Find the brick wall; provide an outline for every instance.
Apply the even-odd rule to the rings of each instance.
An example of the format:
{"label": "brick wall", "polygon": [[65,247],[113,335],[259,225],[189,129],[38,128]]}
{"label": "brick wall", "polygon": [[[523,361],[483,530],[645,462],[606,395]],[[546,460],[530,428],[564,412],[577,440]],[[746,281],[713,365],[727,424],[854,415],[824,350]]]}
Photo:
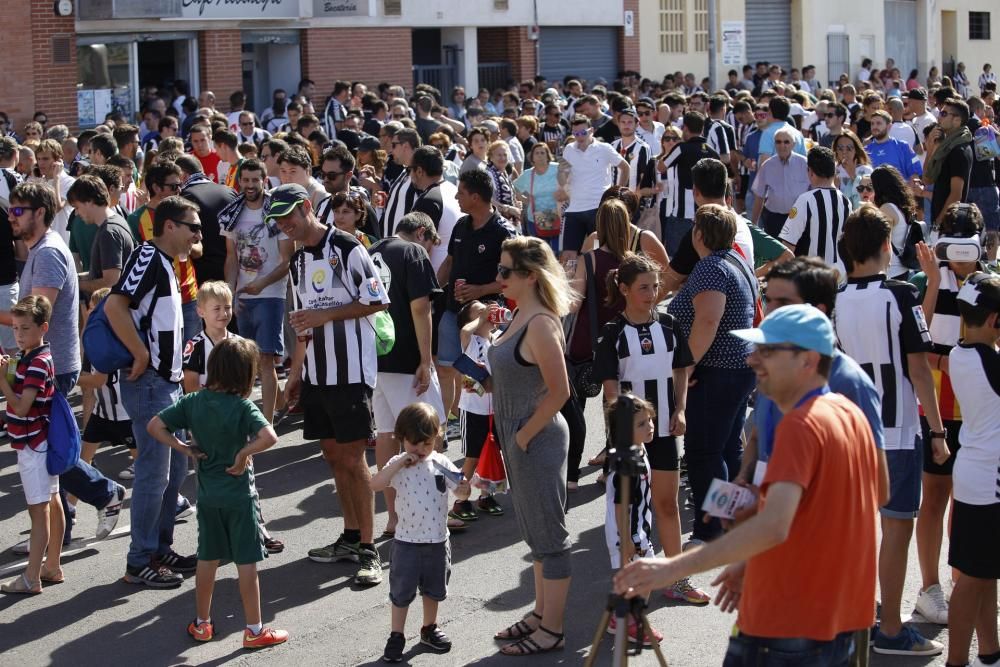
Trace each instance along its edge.
{"label": "brick wall", "polygon": [[632,37],[626,37],[624,28],[619,29],[619,69],[623,71],[640,71],[639,23],[640,19],[639,6],[639,0],[624,0],[624,11],[632,10],[634,18],[633,26],[634,30]]}
{"label": "brick wall", "polygon": [[10,116],[14,128],[19,134],[25,123],[31,120],[35,108],[34,91],[34,66],[33,59],[27,56],[32,52],[32,33],[28,28],[31,24],[31,4],[23,2],[0,2],[0,26],[23,26],[23,30],[5,29],[0,40],[4,52],[10,54],[23,54],[22,57],[7,58],[0,72],[0,108]]}
{"label": "brick wall", "polygon": [[[198,33],[200,85],[202,90],[215,92],[218,108],[228,108],[228,97],[231,92],[242,89],[242,67],[241,30],[216,30]],[[192,91],[196,94],[201,91]]]}
{"label": "brick wall", "polygon": [[[56,17],[52,0],[30,0],[30,24],[31,44],[30,57],[10,58],[8,64],[16,60],[28,60],[28,66],[34,68],[33,83],[34,111],[44,111],[48,114],[49,126],[64,123],[75,129],[77,124],[76,82],[78,77],[76,51],[75,26],[73,17]],[[53,64],[53,39],[56,35],[70,37],[69,60],[67,64]],[[16,2],[5,2],[3,12],[12,11],[12,7],[23,3]],[[6,90],[0,89],[3,101],[7,103]],[[15,25],[28,25],[23,21],[17,24],[5,24],[9,28]],[[17,32],[8,28],[5,33]],[[15,82],[15,86],[21,86],[21,82]]]}
{"label": "brick wall", "polygon": [[408,92],[412,90],[412,34],[410,28],[314,28],[303,31],[301,44],[302,76],[316,81],[317,96],[321,103],[332,91],[335,80],[362,81],[371,88],[383,81],[404,86]]}
{"label": "brick wall", "polygon": [[506,62],[510,64],[512,78],[516,81],[534,78],[536,71],[535,43],[528,38],[528,27],[519,26],[515,27],[483,28],[478,29],[478,58],[480,62]]}

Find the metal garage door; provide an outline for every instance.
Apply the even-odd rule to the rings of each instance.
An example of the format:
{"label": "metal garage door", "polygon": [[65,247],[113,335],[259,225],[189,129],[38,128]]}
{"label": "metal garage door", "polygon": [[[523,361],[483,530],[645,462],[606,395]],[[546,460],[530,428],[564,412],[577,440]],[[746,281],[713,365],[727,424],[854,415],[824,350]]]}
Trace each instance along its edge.
{"label": "metal garage door", "polygon": [[791,0],[746,0],[745,8],[746,16],[747,39],[746,58],[751,65],[760,61],[778,64],[789,70],[791,66]]}
{"label": "metal garage door", "polygon": [[913,0],[886,0],[885,7],[886,44],[885,53],[887,58],[893,58],[901,73],[901,77],[905,82],[910,70],[917,67],[918,48],[916,39],[917,33],[917,3]]}
{"label": "metal garage door", "polygon": [[540,73],[550,81],[560,80],[565,76],[570,75],[584,79],[592,83],[596,78],[605,78],[609,84],[616,78],[618,70],[618,39],[619,29],[615,27],[542,27],[540,31],[539,53],[540,59]]}

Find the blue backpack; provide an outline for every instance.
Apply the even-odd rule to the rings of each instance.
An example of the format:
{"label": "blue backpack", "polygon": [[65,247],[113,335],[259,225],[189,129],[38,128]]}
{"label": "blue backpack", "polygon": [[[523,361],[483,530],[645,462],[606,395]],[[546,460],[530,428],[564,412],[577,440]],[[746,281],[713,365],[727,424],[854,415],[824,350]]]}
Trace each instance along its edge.
{"label": "blue backpack", "polygon": [[52,397],[47,440],[47,450],[46,465],[48,473],[55,476],[63,474],[76,465],[80,457],[81,449],[81,436],[74,413],[65,395],[56,389]]}
{"label": "blue backpack", "polygon": [[[132,354],[115,333],[105,313],[105,305],[108,297],[104,297],[98,304],[88,318],[82,336],[83,347],[93,368],[99,372],[109,374],[122,369],[131,367],[133,360]],[[141,339],[145,339],[145,333],[151,327],[151,315],[154,311],[158,296],[155,292],[147,313],[141,320],[138,329]]]}

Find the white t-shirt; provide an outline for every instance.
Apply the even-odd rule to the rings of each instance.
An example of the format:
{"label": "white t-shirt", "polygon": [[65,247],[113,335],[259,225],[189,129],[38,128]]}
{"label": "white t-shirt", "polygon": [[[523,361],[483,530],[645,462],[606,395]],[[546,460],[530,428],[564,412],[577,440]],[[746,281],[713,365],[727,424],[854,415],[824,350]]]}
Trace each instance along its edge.
{"label": "white t-shirt", "polygon": [[[459,400],[459,408],[464,412],[468,412],[479,415],[489,415],[492,407],[492,401],[491,392],[486,392],[482,397],[476,393],[463,390]],[[484,365],[489,373],[491,372],[487,354],[491,342],[478,335],[473,334],[463,352],[474,361]]]}
{"label": "white t-shirt", "polygon": [[1000,490],[1000,439],[996,436],[1000,428],[1000,398],[997,381],[1000,358],[995,350],[983,345],[968,346],[961,343],[952,349],[949,356],[951,376],[963,379],[953,385],[955,395],[961,406],[963,419],[959,436],[961,447],[957,453],[953,471],[953,491],[955,500],[972,505],[992,505],[1000,502],[997,495]]}
{"label": "white t-shirt", "polygon": [[[263,219],[264,207],[254,210],[245,205],[239,219],[232,231],[223,231],[223,235],[233,240],[236,247],[238,268],[237,288],[242,287],[261,277],[266,276],[281,263],[279,241],[289,238],[281,232],[276,236],[271,236]],[[240,294],[240,299],[275,298],[284,299],[286,295],[287,275],[266,287],[258,295]]]}
{"label": "white t-shirt", "polygon": [[579,212],[597,209],[603,192],[612,184],[612,168],[626,161],[609,144],[593,141],[585,151],[581,151],[574,142],[564,149],[563,157],[572,167],[569,183],[570,202],[565,212]]}
{"label": "white t-shirt", "polygon": [[906,238],[908,227],[905,217],[900,209],[894,203],[885,203],[882,208],[883,212],[889,217],[892,227],[890,241],[894,252],[890,252],[890,261],[887,274],[890,278],[896,278],[901,274],[906,273],[908,269],[901,264],[899,258],[896,253],[902,251]]}
{"label": "white t-shirt", "polygon": [[[66,200],[67,193],[75,181],[75,179],[67,174],[63,170],[58,175],[59,181],[59,194],[64,202],[64,206],[56,213],[50,228],[60,234],[64,242],[68,245],[69,239],[68,223],[73,211],[73,207]],[[45,184],[52,188],[52,180],[46,179]]]}
{"label": "white t-shirt", "polygon": [[635,130],[636,134],[648,145],[651,159],[659,156],[661,149],[661,140],[665,130],[665,126],[661,122],[653,121],[653,132],[645,130],[642,126],[637,124]]}
{"label": "white t-shirt", "polygon": [[[443,454],[432,452],[427,458],[409,467],[403,467],[390,479],[389,486],[396,491],[396,506],[398,517],[395,538],[400,541],[419,544],[440,543],[447,541],[450,533],[447,527],[448,501],[448,489],[455,489],[457,485],[434,466],[434,461],[454,473],[460,470]],[[406,453],[391,458],[386,465],[391,465]]]}
{"label": "white t-shirt", "polygon": [[441,241],[438,245],[433,247],[429,253],[431,262],[435,272],[447,258],[450,239],[454,228],[458,221],[463,215],[456,199],[457,191],[457,186],[446,180],[440,184],[442,207],[441,217],[438,223],[437,231]]}

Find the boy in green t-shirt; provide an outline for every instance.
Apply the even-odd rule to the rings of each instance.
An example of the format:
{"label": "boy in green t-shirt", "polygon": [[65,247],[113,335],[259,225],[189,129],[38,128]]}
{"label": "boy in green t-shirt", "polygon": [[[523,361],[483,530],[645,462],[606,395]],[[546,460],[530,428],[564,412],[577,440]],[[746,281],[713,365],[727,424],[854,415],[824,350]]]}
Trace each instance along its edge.
{"label": "boy in green t-shirt", "polygon": [[[162,443],[184,453],[198,462],[198,562],[196,574],[196,619],[188,625],[188,633],[197,641],[210,641],[215,633],[209,612],[219,560],[231,560],[236,564],[247,626],[243,638],[243,648],[261,648],[288,641],[288,632],[262,627],[256,564],[268,556],[258,521],[259,512],[251,456],[272,447],[278,441],[275,431],[248,397],[254,387],[259,351],[254,341],[235,337],[221,340],[213,349],[208,360],[206,388],[185,396],[149,421],[148,432]],[[183,429],[190,430],[198,446],[183,444],[173,433]]]}

